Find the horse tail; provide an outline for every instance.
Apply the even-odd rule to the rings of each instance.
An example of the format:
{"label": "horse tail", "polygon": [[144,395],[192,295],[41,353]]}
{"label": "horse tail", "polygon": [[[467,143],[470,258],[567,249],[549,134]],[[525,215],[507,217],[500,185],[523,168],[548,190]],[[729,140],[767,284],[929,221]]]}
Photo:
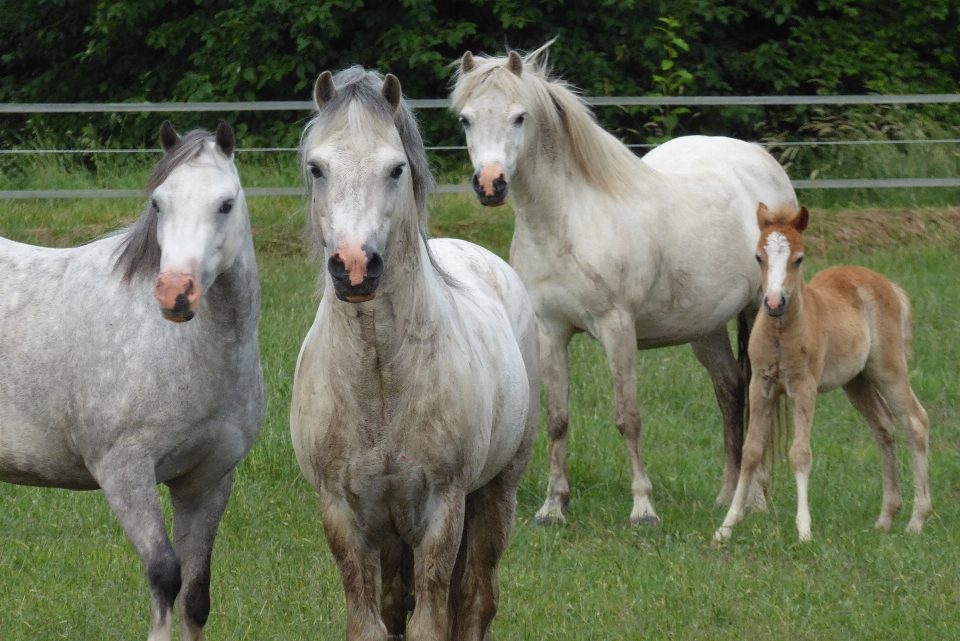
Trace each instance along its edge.
{"label": "horse tail", "polygon": [[908,362],[912,359],[912,309],[909,298],[904,289],[895,283],[892,283],[901,304],[902,340],[905,360]]}
{"label": "horse tail", "polygon": [[749,409],[750,405],[749,392],[752,375],[752,369],[748,353],[748,345],[752,324],[750,316],[745,310],[741,310],[737,318],[737,359],[741,377],[741,388],[737,394],[737,401],[742,419],[738,442],[735,445],[735,459],[738,469],[741,465],[743,444],[749,425]]}

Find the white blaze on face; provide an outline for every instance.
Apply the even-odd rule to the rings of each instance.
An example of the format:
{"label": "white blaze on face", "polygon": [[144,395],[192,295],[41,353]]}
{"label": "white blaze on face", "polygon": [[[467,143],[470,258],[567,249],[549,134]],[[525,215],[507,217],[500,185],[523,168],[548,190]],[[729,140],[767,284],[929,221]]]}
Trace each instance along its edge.
{"label": "white blaze on face", "polygon": [[765,291],[772,308],[779,307],[779,300],[782,295],[783,287],[786,278],[787,266],[791,253],[791,248],[789,242],[784,234],[777,232],[772,232],[766,238],[765,248],[767,255],[767,281]]}

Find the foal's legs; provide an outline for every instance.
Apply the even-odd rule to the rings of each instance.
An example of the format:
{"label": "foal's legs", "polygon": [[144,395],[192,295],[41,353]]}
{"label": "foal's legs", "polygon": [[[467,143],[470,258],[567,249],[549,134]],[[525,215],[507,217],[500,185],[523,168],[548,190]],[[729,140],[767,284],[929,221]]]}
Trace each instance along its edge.
{"label": "foal's legs", "polygon": [[861,375],[848,382],[843,388],[854,408],[863,416],[874,435],[880,452],[880,459],[883,491],[882,510],[874,527],[887,531],[891,530],[893,519],[902,507],[902,498],[898,481],[898,473],[895,449],[895,428],[892,414],[874,387]]}
{"label": "foal's legs", "polygon": [[181,562],[183,585],[179,598],[182,641],[201,641],[205,639],[204,628],[210,612],[210,569],[211,555],[217,530],[231,493],[233,472],[231,471],[201,493],[193,492],[184,487],[183,482],[169,484],[174,511],[174,545]]}
{"label": "foal's legs", "polygon": [[466,534],[466,567],[462,577],[454,577],[454,582],[459,578],[459,585],[452,586],[452,603],[460,606],[460,612],[454,614],[455,627],[451,638],[460,641],[482,641],[489,639],[491,623],[497,612],[499,600],[498,568],[500,559],[508,544],[513,523],[516,499],[516,484],[506,482],[502,473],[487,484],[467,497],[465,530]]}
{"label": "foal's legs", "polygon": [[800,542],[812,541],[811,522],[808,501],[808,483],[812,460],[810,445],[810,437],[817,394],[817,382],[813,379],[803,381],[795,386],[793,400],[794,440],[789,453],[790,463],[795,475],[798,503],[796,521]]}
{"label": "foal's legs", "polygon": [[550,442],[550,474],[546,501],[535,516],[534,525],[558,524],[565,522],[564,512],[569,501],[570,493],[567,475],[567,438],[569,422],[569,412],[568,407],[569,385],[568,347],[571,336],[568,330],[548,326],[541,322],[539,326],[540,344],[540,364],[541,378],[544,389],[547,412],[547,430]]}
{"label": "foal's legs", "polygon": [[778,397],[767,398],[763,396],[762,384],[755,378],[750,385],[750,421],[742,453],[742,459],[739,477],[729,510],[722,524],[713,537],[713,543],[719,543],[731,537],[733,528],[742,521],[753,476],[763,460],[767,436],[772,426],[774,415],[778,408]]}
{"label": "foal's legs", "polygon": [[906,529],[909,533],[920,533],[925,522],[932,512],[932,503],[929,492],[928,471],[928,448],[929,422],[927,414],[916,398],[909,383],[904,366],[904,372],[893,380],[879,380],[874,383],[885,400],[904,431],[911,449],[914,484],[914,503],[911,518]]}
{"label": "foal's legs", "polygon": [[636,330],[632,314],[616,311],[604,318],[600,327],[600,339],[605,349],[614,385],[616,425],[624,439],[631,467],[633,504],[630,520],[632,525],[658,525],[659,520],[653,505],[652,486],[642,461],[641,432],[641,420],[637,396],[638,374]]}
{"label": "foal's legs", "polygon": [[[726,326],[722,326],[715,331],[691,343],[694,355],[709,373],[723,418],[724,434],[724,464],[722,488],[715,502],[719,505],[730,505],[739,477],[744,436],[745,390],[749,384],[742,373],[731,348]],[[762,460],[749,489],[747,504],[761,510],[767,509],[763,487],[766,482],[766,471]]]}
{"label": "foal's legs", "polygon": [[137,551],[144,565],[149,582],[152,600],[152,615],[148,641],[169,641],[171,637],[172,609],[181,585],[180,564],[167,535],[156,485],[153,462],[128,451],[112,451],[91,466],[91,470],[125,533]]}

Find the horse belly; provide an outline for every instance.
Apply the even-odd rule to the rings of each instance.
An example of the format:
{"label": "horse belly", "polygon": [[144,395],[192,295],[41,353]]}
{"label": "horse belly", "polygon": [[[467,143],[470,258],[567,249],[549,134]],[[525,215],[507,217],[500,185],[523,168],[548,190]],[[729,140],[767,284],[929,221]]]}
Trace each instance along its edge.
{"label": "horse belly", "polygon": [[80,490],[91,490],[99,487],[80,457],[73,453],[58,435],[39,429],[0,399],[0,481],[24,485]]}

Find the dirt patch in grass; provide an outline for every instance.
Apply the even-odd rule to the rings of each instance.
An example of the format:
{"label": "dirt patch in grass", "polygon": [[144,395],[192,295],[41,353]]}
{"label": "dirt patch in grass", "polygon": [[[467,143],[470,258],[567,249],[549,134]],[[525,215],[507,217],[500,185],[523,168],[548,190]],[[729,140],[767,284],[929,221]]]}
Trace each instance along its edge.
{"label": "dirt patch in grass", "polygon": [[887,250],[914,245],[937,246],[941,245],[960,244],[960,206],[946,209],[925,208],[916,210],[902,209],[875,209],[828,211],[812,210],[810,227],[805,235],[805,244],[808,254],[819,257],[840,257],[854,251],[870,253],[879,250]]}

